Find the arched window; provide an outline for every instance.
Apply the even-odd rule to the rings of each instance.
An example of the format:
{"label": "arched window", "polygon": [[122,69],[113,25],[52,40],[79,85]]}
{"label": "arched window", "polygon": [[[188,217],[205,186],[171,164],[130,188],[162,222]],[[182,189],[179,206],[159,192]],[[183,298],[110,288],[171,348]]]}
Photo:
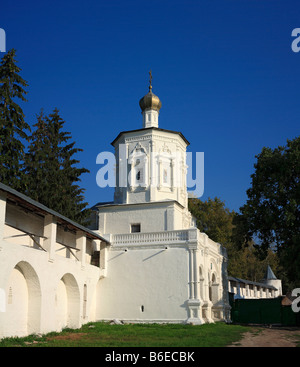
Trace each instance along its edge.
{"label": "arched window", "polygon": [[133,189],[139,186],[142,187],[147,187],[148,185],[148,173],[147,175],[148,169],[148,160],[147,155],[145,150],[140,143],[138,143],[131,153],[129,157],[129,164],[131,165],[130,172],[130,185]]}
{"label": "arched window", "polygon": [[172,186],[171,185],[171,173],[170,164],[170,160],[164,160],[162,163],[162,185],[168,187]]}
{"label": "arched window", "polygon": [[211,281],[209,283],[209,298],[211,302],[216,303],[218,300],[218,288],[217,279],[215,274],[214,272],[211,276]]}

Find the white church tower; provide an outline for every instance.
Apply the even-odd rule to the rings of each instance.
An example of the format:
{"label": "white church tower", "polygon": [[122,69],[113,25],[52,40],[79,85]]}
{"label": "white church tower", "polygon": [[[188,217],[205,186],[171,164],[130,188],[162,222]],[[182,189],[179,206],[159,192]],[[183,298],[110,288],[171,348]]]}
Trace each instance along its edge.
{"label": "white church tower", "polygon": [[229,308],[227,294],[227,259],[226,250],[219,244],[214,242],[196,228],[195,221],[188,209],[188,200],[186,180],[187,169],[186,162],[186,149],[189,143],[182,133],[159,128],[159,114],[162,104],[159,98],[152,91],[152,76],[150,71],[149,91],[139,102],[142,115],[142,128],[121,132],[112,143],[115,149],[116,165],[116,185],[113,203],[99,203],[94,206],[96,217],[96,230],[112,244],[107,253],[107,277],[101,281],[101,297],[97,318],[105,320],[117,318],[129,321],[162,322],[185,322],[202,323],[217,320],[229,320]]}
{"label": "white church tower", "polygon": [[150,82],[149,91],[139,102],[143,119],[143,128],[121,132],[112,143],[115,149],[116,163],[116,185],[113,204],[105,205],[96,205],[99,212],[99,230],[104,234],[114,234],[116,229],[114,222],[110,217],[111,212],[113,216],[117,207],[121,223],[117,230],[123,233],[130,233],[137,230],[139,225],[141,232],[153,232],[186,228],[193,226],[193,219],[187,208],[188,202],[186,179],[187,168],[186,163],[186,149],[189,143],[182,133],[164,129],[158,127],[159,112],[162,105],[161,101],[152,91],[152,77],[150,72]]}

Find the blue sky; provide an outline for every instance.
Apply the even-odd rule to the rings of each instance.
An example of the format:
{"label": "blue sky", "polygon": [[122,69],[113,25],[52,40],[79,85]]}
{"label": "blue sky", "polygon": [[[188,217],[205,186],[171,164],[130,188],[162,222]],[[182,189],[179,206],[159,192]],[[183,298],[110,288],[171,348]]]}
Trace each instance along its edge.
{"label": "blue sky", "polygon": [[250,186],[256,156],[265,145],[274,148],[299,135],[300,53],[294,53],[291,48],[293,28],[300,28],[300,2],[295,0],[258,0],[138,1],[21,1],[1,2],[0,9],[0,27],[6,31],[7,50],[15,47],[22,77],[29,82],[27,103],[21,105],[28,121],[32,126],[41,108],[48,114],[57,106],[66,123],[64,128],[72,133],[76,146],[85,150],[76,157],[91,172],[82,176],[82,185],[86,190],[86,200],[92,205],[100,201],[110,201],[113,197],[112,189],[100,189],[96,183],[96,174],[100,167],[96,163],[96,155],[102,151],[113,151],[111,143],[120,131],[142,128],[142,119],[138,101],[147,93],[149,69],[153,74],[153,92],[161,98],[160,127],[182,132],[190,143],[188,151],[205,153],[205,183],[203,199],[218,196],[234,211],[246,202],[246,191]]}

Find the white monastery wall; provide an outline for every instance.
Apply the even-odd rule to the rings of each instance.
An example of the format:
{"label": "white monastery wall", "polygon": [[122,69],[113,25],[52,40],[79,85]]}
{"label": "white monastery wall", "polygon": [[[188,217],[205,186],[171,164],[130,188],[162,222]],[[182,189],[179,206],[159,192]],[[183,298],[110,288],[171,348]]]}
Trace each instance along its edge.
{"label": "white monastery wall", "polygon": [[107,277],[98,284],[100,299],[98,303],[96,319],[107,320],[114,318],[116,314],[120,319],[132,322],[189,322],[198,323],[213,322],[217,320],[229,320],[229,314],[227,288],[227,282],[223,282],[227,275],[224,263],[227,259],[222,247],[215,242],[208,244],[208,237],[195,228],[187,230],[124,234],[116,234],[110,236],[111,245],[107,253]]}
{"label": "white monastery wall", "polygon": [[228,277],[228,282],[229,284],[228,288],[229,292],[233,293],[235,299],[252,299],[269,298],[273,298],[278,297],[282,295],[282,289],[281,280],[276,279],[272,280],[266,280],[268,281],[263,280],[261,283],[257,282],[253,282],[246,280],[241,279],[232,277]]}
{"label": "white monastery wall", "polygon": [[187,280],[189,271],[188,266],[188,252],[186,248],[148,248],[136,249],[111,249],[108,254],[108,258],[107,262],[108,266],[107,277],[99,283],[99,307],[97,307],[96,319],[106,320],[110,320],[117,317],[123,320],[138,322],[140,321],[161,322],[183,322],[187,320],[187,305],[183,302],[188,299],[189,287]]}
{"label": "white monastery wall", "polygon": [[[97,283],[105,276],[105,258],[106,244],[98,239],[87,238],[86,233],[73,227],[73,231],[67,230],[57,223],[55,217],[51,215],[42,216],[31,212],[32,207],[24,208],[25,202],[20,207],[7,201],[6,194],[0,190],[0,294],[1,298],[0,307],[0,337],[23,336],[34,333],[46,333],[52,331],[59,331],[65,327],[76,328],[89,321],[95,321],[95,315]],[[91,256],[96,251],[101,252],[102,258],[99,266],[91,265]],[[67,221],[65,225],[71,225]]]}
{"label": "white monastery wall", "polygon": [[156,232],[181,229],[183,228],[183,208],[175,202],[169,201],[171,202],[166,201],[162,203],[157,203],[129,205],[113,205],[105,207],[99,207],[99,232],[105,234],[126,233],[130,233],[132,224],[141,223],[141,232]]}

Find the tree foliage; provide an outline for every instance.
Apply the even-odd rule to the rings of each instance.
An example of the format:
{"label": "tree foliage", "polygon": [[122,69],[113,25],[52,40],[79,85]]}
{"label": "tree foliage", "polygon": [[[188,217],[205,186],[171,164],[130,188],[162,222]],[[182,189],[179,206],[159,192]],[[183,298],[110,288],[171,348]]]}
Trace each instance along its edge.
{"label": "tree foliage", "polygon": [[230,244],[232,240],[233,220],[235,213],[227,208],[225,207],[225,203],[219,198],[215,197],[214,199],[208,198],[208,201],[202,201],[197,198],[189,198],[189,209],[196,219],[196,224],[199,230],[207,234],[213,240],[222,244],[226,247]]}
{"label": "tree foliage", "polygon": [[17,101],[26,101],[24,96],[28,93],[23,89],[29,85],[19,74],[21,70],[16,64],[15,56],[16,52],[13,48],[5,54],[2,59],[0,65],[0,181],[18,190],[21,186],[21,171],[20,169],[21,163],[24,158],[24,142],[28,137],[27,135],[30,131],[30,127],[25,121],[24,114],[22,108],[18,105]]}
{"label": "tree foliage", "polygon": [[300,136],[292,140],[287,140],[286,146],[280,146],[274,149],[264,147],[261,153],[256,156],[255,171],[252,177],[251,187],[247,191],[248,199],[246,204],[240,209],[241,213],[240,220],[244,223],[244,227],[247,231],[247,236],[257,236],[260,251],[265,254],[271,247],[277,252],[282,270],[282,276],[286,283],[292,288],[299,286],[300,282]]}
{"label": "tree foliage", "polygon": [[189,206],[192,213],[197,219],[197,225],[200,230],[206,233],[214,240],[224,245],[227,249],[229,259],[228,270],[230,275],[255,281],[259,281],[262,277],[267,265],[271,266],[276,275],[283,280],[283,288],[287,291],[300,286],[300,136],[292,140],[287,140],[287,144],[274,149],[268,148],[263,148],[261,153],[256,156],[255,171],[252,175],[251,187],[247,191],[248,200],[240,209],[240,213],[231,212],[220,199],[209,200],[202,202],[198,199],[190,199]]}
{"label": "tree foliage", "polygon": [[196,223],[199,230],[205,233],[213,240],[221,244],[226,248],[228,255],[228,275],[254,281],[259,281],[262,279],[268,264],[270,265],[275,273],[278,269],[278,260],[276,254],[270,249],[262,259],[259,255],[259,252],[251,238],[245,231],[245,223],[235,212],[227,208],[222,200],[217,197],[213,199],[209,198],[206,202],[196,198],[189,198],[189,209],[196,219]]}
{"label": "tree foliage", "polygon": [[84,190],[78,185],[81,174],[89,172],[86,168],[77,168],[79,161],[73,157],[83,149],[75,148],[75,142],[70,142],[71,137],[71,133],[64,131],[64,127],[65,121],[61,118],[57,109],[56,109],[48,116],[44,115],[43,110],[37,117],[37,122],[34,126],[35,129],[30,137],[30,142],[27,153],[25,155],[24,172],[26,176],[25,183],[25,193],[32,198],[54,210],[77,222],[84,224],[89,214],[86,208],[87,204],[84,200],[83,194]]}

